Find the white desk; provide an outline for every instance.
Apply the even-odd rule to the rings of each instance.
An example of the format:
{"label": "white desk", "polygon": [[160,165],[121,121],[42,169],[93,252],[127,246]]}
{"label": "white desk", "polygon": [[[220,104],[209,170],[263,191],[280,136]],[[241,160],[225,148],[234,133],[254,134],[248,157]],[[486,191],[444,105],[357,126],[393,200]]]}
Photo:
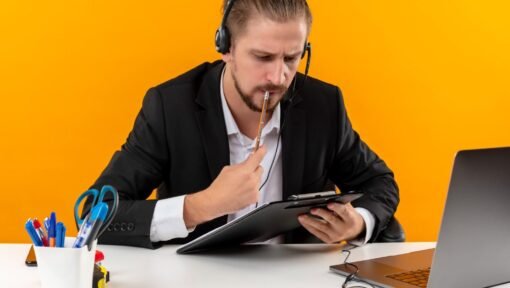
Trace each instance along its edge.
{"label": "white desk", "polygon": [[[179,255],[175,252],[178,246],[168,246],[155,250],[117,246],[102,245],[98,247],[106,254],[103,263],[111,273],[111,280],[108,284],[108,288],[155,287],[202,287],[215,288],[234,287],[238,288],[261,287],[325,287],[338,288],[344,277],[329,271],[329,265],[341,263],[345,257],[340,252],[342,245],[310,244],[292,245],[255,245],[226,252],[213,254]],[[25,266],[24,260],[30,245],[24,244],[0,244],[0,287],[14,287],[29,288],[40,287],[39,276],[36,268]],[[356,261],[425,249],[434,247],[436,243],[377,243],[354,249],[349,260]]]}

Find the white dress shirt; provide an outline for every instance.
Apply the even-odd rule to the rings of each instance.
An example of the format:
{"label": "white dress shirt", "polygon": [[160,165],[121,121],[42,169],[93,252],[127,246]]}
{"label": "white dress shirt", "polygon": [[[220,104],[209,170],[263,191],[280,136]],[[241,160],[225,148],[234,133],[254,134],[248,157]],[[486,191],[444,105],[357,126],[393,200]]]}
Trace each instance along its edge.
{"label": "white dress shirt", "polygon": [[[228,214],[228,222],[240,217],[253,210],[259,205],[265,203],[282,200],[282,173],[281,142],[277,150],[276,151],[279,134],[281,112],[280,109],[280,104],[278,104],[273,113],[271,119],[266,119],[266,124],[263,128],[261,135],[261,143],[265,145],[267,151],[266,155],[260,164],[263,168],[263,174],[261,178],[261,185],[267,179],[267,183],[260,189],[259,202],[244,208],[232,214]],[[188,230],[185,225],[183,215],[184,199],[185,195],[181,196],[158,200],[155,207],[153,218],[151,223],[150,238],[152,242],[166,241],[175,238],[184,238],[195,229]],[[244,161],[253,152],[255,144],[255,139],[251,139],[241,133],[232,115],[225,98],[223,86],[223,72],[221,78],[220,90],[222,106],[228,137],[230,156],[230,164],[236,164]],[[366,243],[371,236],[375,225],[375,219],[372,213],[363,208],[355,208],[361,215],[365,221],[366,233],[363,238],[351,242],[352,244],[359,245]],[[281,240],[277,237],[268,243],[277,243]],[[275,160],[271,172],[269,169],[274,156]]]}

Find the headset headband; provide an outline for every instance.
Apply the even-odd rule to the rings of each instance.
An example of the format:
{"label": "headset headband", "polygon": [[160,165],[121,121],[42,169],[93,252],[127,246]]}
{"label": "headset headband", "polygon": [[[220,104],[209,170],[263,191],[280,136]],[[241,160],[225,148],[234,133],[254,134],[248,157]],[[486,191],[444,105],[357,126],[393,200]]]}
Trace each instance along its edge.
{"label": "headset headband", "polygon": [[[216,51],[222,54],[225,54],[229,52],[231,44],[231,36],[230,32],[226,26],[228,17],[232,8],[234,4],[235,0],[229,0],[225,8],[222,20],[220,26],[216,31],[215,38],[215,43]],[[307,50],[309,54],[311,51],[311,44],[307,41],[305,41],[303,52],[300,58],[303,58],[307,52]]]}

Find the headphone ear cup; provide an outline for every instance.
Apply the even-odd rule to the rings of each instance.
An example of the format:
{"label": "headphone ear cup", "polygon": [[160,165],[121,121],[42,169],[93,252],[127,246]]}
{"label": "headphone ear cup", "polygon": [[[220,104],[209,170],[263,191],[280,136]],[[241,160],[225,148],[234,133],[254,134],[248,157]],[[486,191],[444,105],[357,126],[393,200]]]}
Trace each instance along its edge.
{"label": "headphone ear cup", "polygon": [[217,52],[220,52],[221,46],[220,48],[221,44],[221,34],[220,36],[221,32],[221,27],[217,29],[215,35],[215,48]]}
{"label": "headphone ear cup", "polygon": [[215,37],[215,44],[217,52],[224,54],[228,53],[230,48],[230,35],[228,29],[225,27],[219,27],[216,32]]}

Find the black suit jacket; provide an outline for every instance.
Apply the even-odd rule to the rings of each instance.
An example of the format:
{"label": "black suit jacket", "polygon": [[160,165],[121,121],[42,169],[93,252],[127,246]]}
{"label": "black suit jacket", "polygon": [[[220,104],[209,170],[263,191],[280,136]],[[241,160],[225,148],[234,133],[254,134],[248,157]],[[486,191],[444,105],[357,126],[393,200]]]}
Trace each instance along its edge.
{"label": "black suit jacket", "polygon": [[[121,150],[116,152],[106,168],[93,186],[97,188],[109,183],[118,189],[121,201],[114,221],[100,239],[100,243],[128,245],[154,248],[164,243],[150,243],[150,227],[156,200],[146,200],[153,190],[158,187],[158,199],[178,196],[203,190],[209,186],[224,166],[229,165],[229,147],[220,95],[220,76],[225,63],[218,61],[214,63],[205,63],[176,78],[150,89],[147,93],[133,128]],[[330,184],[334,182],[342,191],[362,190],[366,195],[353,203],[354,206],[367,208],[375,216],[376,226],[371,240],[375,239],[386,226],[396,209],[398,202],[398,190],[392,172],[380,158],[364,143],[353,129],[347,116],[340,90],[335,86],[308,77],[293,99],[282,103],[282,150],[283,200],[293,194],[316,192],[332,188]],[[227,215],[198,226],[189,236],[183,239],[174,239],[166,243],[185,243],[227,222]],[[285,234],[285,243],[307,242],[318,240],[302,228]],[[298,73],[296,82],[300,84],[304,76]]]}

